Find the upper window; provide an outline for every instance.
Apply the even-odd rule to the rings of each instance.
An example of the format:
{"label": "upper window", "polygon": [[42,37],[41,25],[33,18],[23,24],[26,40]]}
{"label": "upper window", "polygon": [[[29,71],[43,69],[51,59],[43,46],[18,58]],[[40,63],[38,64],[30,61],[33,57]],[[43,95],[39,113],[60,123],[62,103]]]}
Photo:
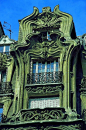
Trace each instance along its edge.
{"label": "upper window", "polygon": [[33,63],[32,78],[32,82],[35,83],[39,83],[37,84],[42,83],[49,83],[49,82],[53,83],[58,82],[58,77],[59,79],[58,75],[59,67],[58,61],[54,60],[54,61],[39,62],[35,62]]}
{"label": "upper window", "polygon": [[8,45],[4,46],[0,46],[0,53],[7,53],[5,54],[9,53],[10,49],[10,46]]}
{"label": "upper window", "polygon": [[38,73],[47,72],[51,72],[58,71],[58,62],[56,60],[52,62],[37,62],[33,63],[33,73]]}

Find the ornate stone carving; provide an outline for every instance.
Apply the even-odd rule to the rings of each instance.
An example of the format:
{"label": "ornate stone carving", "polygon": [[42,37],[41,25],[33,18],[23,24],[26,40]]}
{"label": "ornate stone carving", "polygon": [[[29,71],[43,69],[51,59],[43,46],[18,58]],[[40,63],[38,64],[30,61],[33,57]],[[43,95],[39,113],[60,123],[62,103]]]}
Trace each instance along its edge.
{"label": "ornate stone carving", "polygon": [[61,130],[82,130],[83,129],[81,125],[82,124],[77,124],[73,125],[66,125],[68,126],[64,125],[41,125],[40,127],[40,125],[33,127],[35,126],[30,126],[23,128],[25,127],[19,127],[18,125],[18,128],[2,128],[2,130],[55,130],[53,129],[58,130],[58,129]]}
{"label": "ornate stone carving", "polygon": [[82,94],[86,94],[86,77],[83,77],[81,81],[81,86],[80,91]]}
{"label": "ornate stone carving", "polygon": [[[28,16],[21,20],[19,20],[20,25],[19,32],[19,43],[21,40],[21,43],[24,43],[28,34],[39,32],[40,32],[40,30],[44,32],[44,31],[48,30],[46,31],[54,31],[58,30],[59,32],[63,32],[65,36],[63,37],[70,37],[71,32],[73,28],[74,28],[72,17],[72,16],[66,13],[60,11],[59,9],[59,5],[57,5],[54,9],[54,10],[52,13],[50,7],[45,7],[41,10],[44,12],[40,13],[39,12],[38,10],[35,6],[34,9],[33,15],[32,13],[30,16]],[[27,29],[27,32],[23,31],[26,29]],[[71,31],[70,30],[71,27]],[[65,23],[67,24],[64,24]]]}
{"label": "ornate stone carving", "polygon": [[60,91],[62,87],[60,86],[62,85],[53,86],[53,88],[51,84],[51,86],[45,85],[47,86],[38,86],[26,87],[26,88],[28,91],[28,93],[54,93]]}
{"label": "ornate stone carving", "polygon": [[82,114],[83,118],[83,119],[86,123],[86,109],[84,109]]}
{"label": "ornate stone carving", "polygon": [[59,130],[57,129],[64,130],[81,130],[81,125],[79,124],[75,125],[71,125],[65,126],[67,125],[54,126],[48,126],[44,127],[42,126],[40,130],[53,130],[51,129]]}
{"label": "ornate stone carving", "polygon": [[52,29],[56,28],[54,29],[58,28],[59,29],[60,28],[60,24],[61,20],[59,18],[60,16],[56,14],[52,13],[48,11],[49,12],[44,12],[40,15],[36,18],[38,19],[35,19],[35,23],[33,20],[30,22],[34,23],[33,30],[37,30],[37,31],[41,29],[44,30],[45,30],[47,29],[45,28],[50,29],[54,28]]}
{"label": "ornate stone carving", "polygon": [[49,108],[47,109],[48,108],[44,109],[43,110],[41,109],[40,109],[36,110],[38,109],[25,111],[22,110],[21,113],[21,121],[24,121],[37,120],[35,121],[40,120],[44,120],[55,119],[60,120],[68,118],[66,117],[68,116],[64,114],[64,109],[57,109],[59,108],[55,109],[54,108],[50,109]]}
{"label": "ornate stone carving", "polygon": [[3,53],[0,53],[0,67],[1,69],[6,68],[7,62],[7,55],[5,54],[4,56]]}
{"label": "ornate stone carving", "polygon": [[17,122],[15,123],[19,122],[23,122],[35,120],[34,121],[40,120],[39,121],[43,120],[47,120],[52,119],[50,120],[56,119],[60,121],[63,120],[67,119],[68,115],[66,114],[65,113],[65,109],[63,108],[47,108],[43,109],[39,109],[25,110],[21,110],[20,112],[9,119],[6,121],[11,122]]}
{"label": "ornate stone carving", "polygon": [[0,94],[5,94],[12,93],[12,88],[10,82],[1,82],[0,85]]}

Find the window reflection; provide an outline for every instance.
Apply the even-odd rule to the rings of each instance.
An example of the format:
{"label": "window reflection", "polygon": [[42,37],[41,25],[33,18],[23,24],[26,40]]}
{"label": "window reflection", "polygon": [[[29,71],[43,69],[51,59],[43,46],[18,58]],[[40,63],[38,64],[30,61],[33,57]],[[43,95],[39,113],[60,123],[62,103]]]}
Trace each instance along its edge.
{"label": "window reflection", "polygon": [[10,46],[8,45],[4,46],[0,46],[0,53],[3,53],[11,51],[10,50]]}

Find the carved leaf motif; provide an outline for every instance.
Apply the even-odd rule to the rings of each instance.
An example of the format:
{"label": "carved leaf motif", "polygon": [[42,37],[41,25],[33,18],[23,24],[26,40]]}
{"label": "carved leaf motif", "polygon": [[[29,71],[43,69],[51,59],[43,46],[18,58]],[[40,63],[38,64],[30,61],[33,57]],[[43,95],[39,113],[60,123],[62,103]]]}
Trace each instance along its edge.
{"label": "carved leaf motif", "polygon": [[29,94],[30,93],[50,93],[57,92],[61,89],[61,85],[59,86],[52,86],[54,87],[50,86],[46,86],[38,87],[32,87],[34,88],[30,87],[27,88]]}
{"label": "carved leaf motif", "polygon": [[[40,110],[42,109],[38,109],[36,110],[29,110],[21,113],[22,121],[26,121],[35,120],[42,120],[55,119],[63,119],[65,114],[62,112],[62,110],[55,109],[51,110],[53,109],[46,110],[48,109],[44,110],[46,109]],[[66,116],[65,117],[66,119]]]}
{"label": "carved leaf motif", "polygon": [[[59,27],[60,27],[60,24],[61,20],[59,20],[59,17],[61,17],[56,14],[49,12],[43,12],[40,16],[40,13],[37,17],[37,21],[36,19],[35,22],[33,20],[30,22],[34,23],[35,27],[34,25],[33,28],[33,29],[37,29],[35,30],[40,29],[47,27],[54,27],[54,25],[56,29],[56,26]],[[59,26],[56,25],[58,24]]]}

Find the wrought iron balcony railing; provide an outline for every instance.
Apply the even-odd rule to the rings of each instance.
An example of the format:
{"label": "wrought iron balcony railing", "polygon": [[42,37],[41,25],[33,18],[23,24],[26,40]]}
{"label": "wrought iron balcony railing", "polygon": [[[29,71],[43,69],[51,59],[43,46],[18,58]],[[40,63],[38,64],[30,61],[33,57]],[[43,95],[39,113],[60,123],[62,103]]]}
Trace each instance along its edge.
{"label": "wrought iron balcony railing", "polygon": [[11,59],[12,55],[11,57],[10,52],[1,52],[0,51],[1,55],[6,55],[8,60],[10,57]]}
{"label": "wrought iron balcony railing", "polygon": [[0,94],[7,94],[12,92],[12,88],[11,87],[10,82],[1,82],[0,85]]}
{"label": "wrought iron balcony railing", "polygon": [[3,113],[0,113],[0,123],[4,123],[6,121],[6,117],[7,116],[3,115]]}
{"label": "wrought iron balcony railing", "polygon": [[62,72],[60,71],[56,71],[58,72],[44,72],[40,73],[28,74],[27,77],[27,83],[30,84],[38,84],[51,83],[58,83],[62,82]]}

